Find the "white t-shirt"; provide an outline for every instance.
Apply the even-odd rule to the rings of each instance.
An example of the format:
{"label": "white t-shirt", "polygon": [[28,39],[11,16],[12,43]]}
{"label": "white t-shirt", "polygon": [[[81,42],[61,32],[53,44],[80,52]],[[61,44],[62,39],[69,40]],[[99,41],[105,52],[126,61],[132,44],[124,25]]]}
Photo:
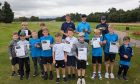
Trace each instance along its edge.
{"label": "white t-shirt", "polygon": [[57,43],[53,45],[53,52],[55,52],[55,60],[64,60],[64,43],[61,43],[57,44]]}
{"label": "white t-shirt", "polygon": [[65,40],[65,42],[70,42],[68,43],[72,44],[72,48],[70,53],[68,53],[69,56],[73,56],[74,55],[75,57],[76,53],[76,47],[75,49],[73,45],[77,43],[78,43],[78,39],[75,37],[69,38],[71,37],[66,37]]}

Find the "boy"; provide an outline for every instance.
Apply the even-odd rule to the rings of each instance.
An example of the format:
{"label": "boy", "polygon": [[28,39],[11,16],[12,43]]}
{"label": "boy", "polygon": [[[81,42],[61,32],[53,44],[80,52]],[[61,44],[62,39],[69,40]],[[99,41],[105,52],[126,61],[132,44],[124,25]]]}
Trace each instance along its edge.
{"label": "boy", "polygon": [[[11,61],[12,67],[12,75],[10,76],[15,76],[16,74],[16,69],[18,69],[20,68],[18,67],[20,66],[16,67],[16,63],[18,66],[19,62],[19,58],[16,56],[15,47],[17,45],[18,39],[19,37],[17,32],[16,32],[14,33],[13,34],[13,38],[12,36],[13,39],[10,43],[8,50],[9,50],[9,56],[11,57],[9,57]],[[19,71],[19,69],[18,71],[18,76],[20,74]]]}
{"label": "boy", "polygon": [[[78,75],[78,79],[77,84],[82,84],[80,83],[85,84],[85,78],[84,80],[85,74],[86,65],[88,50],[89,52],[88,43],[84,41],[84,34],[85,33],[81,32],[77,35],[79,36],[79,41],[80,42],[76,43],[75,48],[76,46],[77,56],[77,65]],[[83,54],[80,54],[80,50],[82,53]],[[81,56],[85,55],[84,56],[84,57]],[[84,51],[84,55],[83,53]]]}
{"label": "boy", "polygon": [[67,61],[67,55],[64,49],[64,43],[62,43],[62,35],[59,33],[58,32],[55,36],[55,38],[56,44],[54,44],[53,49],[53,62],[55,65],[57,78],[56,79],[56,83],[59,83],[60,81],[60,72],[59,68],[62,68],[63,80],[65,83],[67,80],[65,74],[65,64]]}
{"label": "boy", "polygon": [[131,58],[133,55],[133,50],[130,44],[130,37],[126,36],[123,38],[124,43],[120,46],[119,51],[120,59],[120,63],[117,77],[118,77],[119,80],[122,72],[123,72],[123,79],[126,80],[127,80],[126,75],[128,71],[130,64]]}
{"label": "boy", "polygon": [[[99,35],[101,35],[101,31],[99,29],[95,29],[94,31],[95,35],[92,39],[91,43],[92,47],[92,60],[93,68],[93,72],[92,79],[95,79],[96,75],[96,64],[98,64],[98,78],[101,80],[102,79],[101,72],[102,56],[102,49],[101,44],[102,46],[103,37]],[[98,46],[97,47],[97,45],[98,45]]]}
{"label": "boy", "polygon": [[[53,61],[52,54],[52,44],[54,43],[54,39],[50,34],[49,36],[49,32],[47,28],[44,28],[42,31],[42,32],[44,36],[40,38],[42,46],[41,55],[41,59],[43,63],[44,69],[44,78],[43,76],[44,80],[47,80],[48,78],[48,69],[47,71],[48,67],[50,71],[49,78],[51,81],[53,79],[52,66]],[[48,42],[48,44],[51,44],[47,46],[50,48],[46,49],[43,49],[43,45],[44,41],[45,43]]]}
{"label": "boy", "polygon": [[[22,56],[18,56],[19,58],[19,64],[20,76],[20,80],[23,80],[24,72],[24,66],[25,64],[26,72],[26,79],[28,80],[29,79],[30,71],[30,62],[28,54],[28,49],[29,43],[26,39],[26,33],[22,31],[20,34],[20,39],[17,44],[19,47],[23,46],[24,47],[24,51],[20,51],[23,53],[24,53],[26,54]],[[17,51],[16,50],[16,52],[17,52]]]}
{"label": "boy", "polygon": [[[104,55],[105,53],[105,67],[106,69],[105,78],[109,78],[109,75],[110,75],[110,78],[113,79],[114,79],[114,75],[113,72],[114,65],[116,54],[117,53],[112,53],[108,50],[110,50],[110,44],[114,42],[117,42],[118,40],[118,35],[115,33],[114,32],[113,26],[111,25],[108,26],[109,33],[107,34],[105,34],[103,44],[105,44]],[[111,70],[110,74],[109,73],[109,69],[108,71],[109,67],[110,65]]]}
{"label": "boy", "polygon": [[30,49],[33,62],[34,66],[34,72],[33,77],[37,76],[38,74],[38,62],[40,62],[39,57],[40,59],[41,54],[41,50],[40,39],[38,39],[38,36],[36,31],[32,31],[32,37],[29,41],[30,45]]}
{"label": "boy", "polygon": [[[72,52],[68,53],[67,57],[67,61],[68,75],[68,79],[74,78],[73,79],[75,78],[75,72],[76,68],[75,70],[76,64],[76,49],[74,45],[78,42],[78,39],[72,35],[74,35],[74,30],[71,28],[69,28],[68,31],[68,37],[66,37],[65,42],[71,45],[71,51]],[[71,75],[71,71],[72,69],[72,73]]]}
{"label": "boy", "polygon": [[28,23],[26,22],[22,22],[21,24],[21,28],[18,32],[18,34],[19,36],[21,32],[25,32],[26,33],[26,37],[25,35],[27,41],[29,41],[29,39],[31,36],[31,32],[28,28]]}

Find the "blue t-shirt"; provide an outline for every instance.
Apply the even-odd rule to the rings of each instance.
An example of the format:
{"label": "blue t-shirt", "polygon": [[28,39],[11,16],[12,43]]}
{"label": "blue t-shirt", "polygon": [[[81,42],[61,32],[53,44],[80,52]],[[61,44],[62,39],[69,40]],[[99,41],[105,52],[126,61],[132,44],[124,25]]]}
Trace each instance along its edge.
{"label": "blue t-shirt", "polygon": [[41,56],[41,48],[37,48],[36,45],[36,44],[40,44],[40,39],[36,39],[32,38],[29,40],[30,46],[31,56],[33,57],[37,57]]}
{"label": "blue t-shirt", "polygon": [[110,43],[111,42],[117,42],[118,40],[118,35],[114,33],[113,34],[107,33],[109,34],[105,34],[104,39],[104,40],[108,41],[107,42],[105,46],[104,52],[107,53],[109,53]]}
{"label": "blue t-shirt", "polygon": [[[102,47],[97,48],[93,48],[93,45],[92,48],[92,56],[96,57],[101,56],[102,56]],[[100,38],[100,42],[104,41],[103,40],[103,37],[102,36],[97,38]],[[98,39],[95,37],[93,37],[92,40],[94,39]]]}
{"label": "blue t-shirt", "polygon": [[[65,32],[63,33],[67,33],[67,31],[69,28],[73,28],[71,29],[75,30],[75,24],[73,22],[67,23],[69,22],[64,22],[61,27],[61,31],[62,30]],[[62,39],[65,39],[66,37],[67,36],[63,35]]]}
{"label": "blue t-shirt", "polygon": [[[52,55],[52,48],[49,50],[42,50],[41,52],[41,56],[44,57],[51,57]],[[40,38],[41,42],[45,40],[49,40],[51,45],[52,44],[54,43],[54,38],[50,35],[49,35],[46,37],[44,36]]]}
{"label": "blue t-shirt", "polygon": [[[77,27],[76,32],[84,32],[82,31],[87,30],[89,32],[91,32],[91,28],[89,23],[87,22],[80,22]],[[89,39],[89,33],[85,32],[85,34],[84,39],[87,40]]]}

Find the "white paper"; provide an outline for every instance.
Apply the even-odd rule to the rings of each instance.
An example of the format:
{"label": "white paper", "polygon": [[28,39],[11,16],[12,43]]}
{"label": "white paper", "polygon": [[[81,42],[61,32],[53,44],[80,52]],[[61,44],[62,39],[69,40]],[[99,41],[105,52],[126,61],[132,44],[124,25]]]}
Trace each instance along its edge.
{"label": "white paper", "polygon": [[50,41],[48,40],[44,40],[41,42],[42,46],[42,50],[47,50],[51,49],[50,46]]}
{"label": "white paper", "polygon": [[93,48],[97,48],[101,47],[100,42],[100,38],[99,38],[92,39],[92,42]]}
{"label": "white paper", "polygon": [[24,31],[26,35],[27,37],[28,35],[28,30],[24,30]]}
{"label": "white paper", "polygon": [[64,46],[64,50],[69,53],[71,52],[71,48],[72,48],[71,44],[69,44],[65,43]]}
{"label": "white paper", "polygon": [[19,57],[26,55],[25,54],[25,52],[24,45],[19,45],[21,46],[15,46],[16,56]]}
{"label": "white paper", "polygon": [[87,60],[87,48],[78,48],[78,59],[81,60]]}
{"label": "white paper", "polygon": [[117,44],[119,43],[114,42],[110,42],[110,46],[109,51],[111,53],[118,53],[119,48],[118,48]]}

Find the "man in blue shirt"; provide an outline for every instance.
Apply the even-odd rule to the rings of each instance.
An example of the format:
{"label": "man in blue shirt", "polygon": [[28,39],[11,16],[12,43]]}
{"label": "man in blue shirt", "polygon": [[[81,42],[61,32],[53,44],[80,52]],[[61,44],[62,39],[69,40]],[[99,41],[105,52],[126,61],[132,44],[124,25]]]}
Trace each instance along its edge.
{"label": "man in blue shirt", "polygon": [[[41,58],[43,62],[44,68],[44,73],[45,71],[44,76],[44,80],[47,80],[48,79],[48,75],[47,71],[48,67],[50,69],[50,73],[49,78],[51,81],[53,79],[52,68],[53,59],[52,56],[52,45],[54,42],[54,38],[50,35],[49,34],[48,30],[49,29],[45,28],[41,31],[43,31],[43,34],[44,36],[40,38],[41,42],[42,45],[43,43],[46,42],[50,42],[50,49],[44,50],[43,51],[43,46],[42,46],[41,57]],[[48,65],[49,63],[49,67]]]}
{"label": "man in blue shirt", "polygon": [[105,16],[101,16],[101,23],[96,26],[96,29],[100,29],[102,32],[102,33],[103,38],[105,34],[109,33],[108,28],[108,24],[106,22],[106,17]]}
{"label": "man in blue shirt", "polygon": [[71,18],[69,14],[68,13],[65,17],[66,21],[63,23],[62,24],[61,28],[61,32],[63,35],[62,40],[63,40],[68,36],[67,33],[68,29],[71,28],[74,30],[75,30],[75,25],[71,20]]}
{"label": "man in blue shirt", "polygon": [[84,13],[81,17],[82,21],[82,22],[79,23],[76,30],[77,33],[84,32],[85,36],[84,34],[84,38],[85,42],[89,43],[89,35],[91,31],[91,28],[89,23],[87,21],[86,23],[87,17]]}

